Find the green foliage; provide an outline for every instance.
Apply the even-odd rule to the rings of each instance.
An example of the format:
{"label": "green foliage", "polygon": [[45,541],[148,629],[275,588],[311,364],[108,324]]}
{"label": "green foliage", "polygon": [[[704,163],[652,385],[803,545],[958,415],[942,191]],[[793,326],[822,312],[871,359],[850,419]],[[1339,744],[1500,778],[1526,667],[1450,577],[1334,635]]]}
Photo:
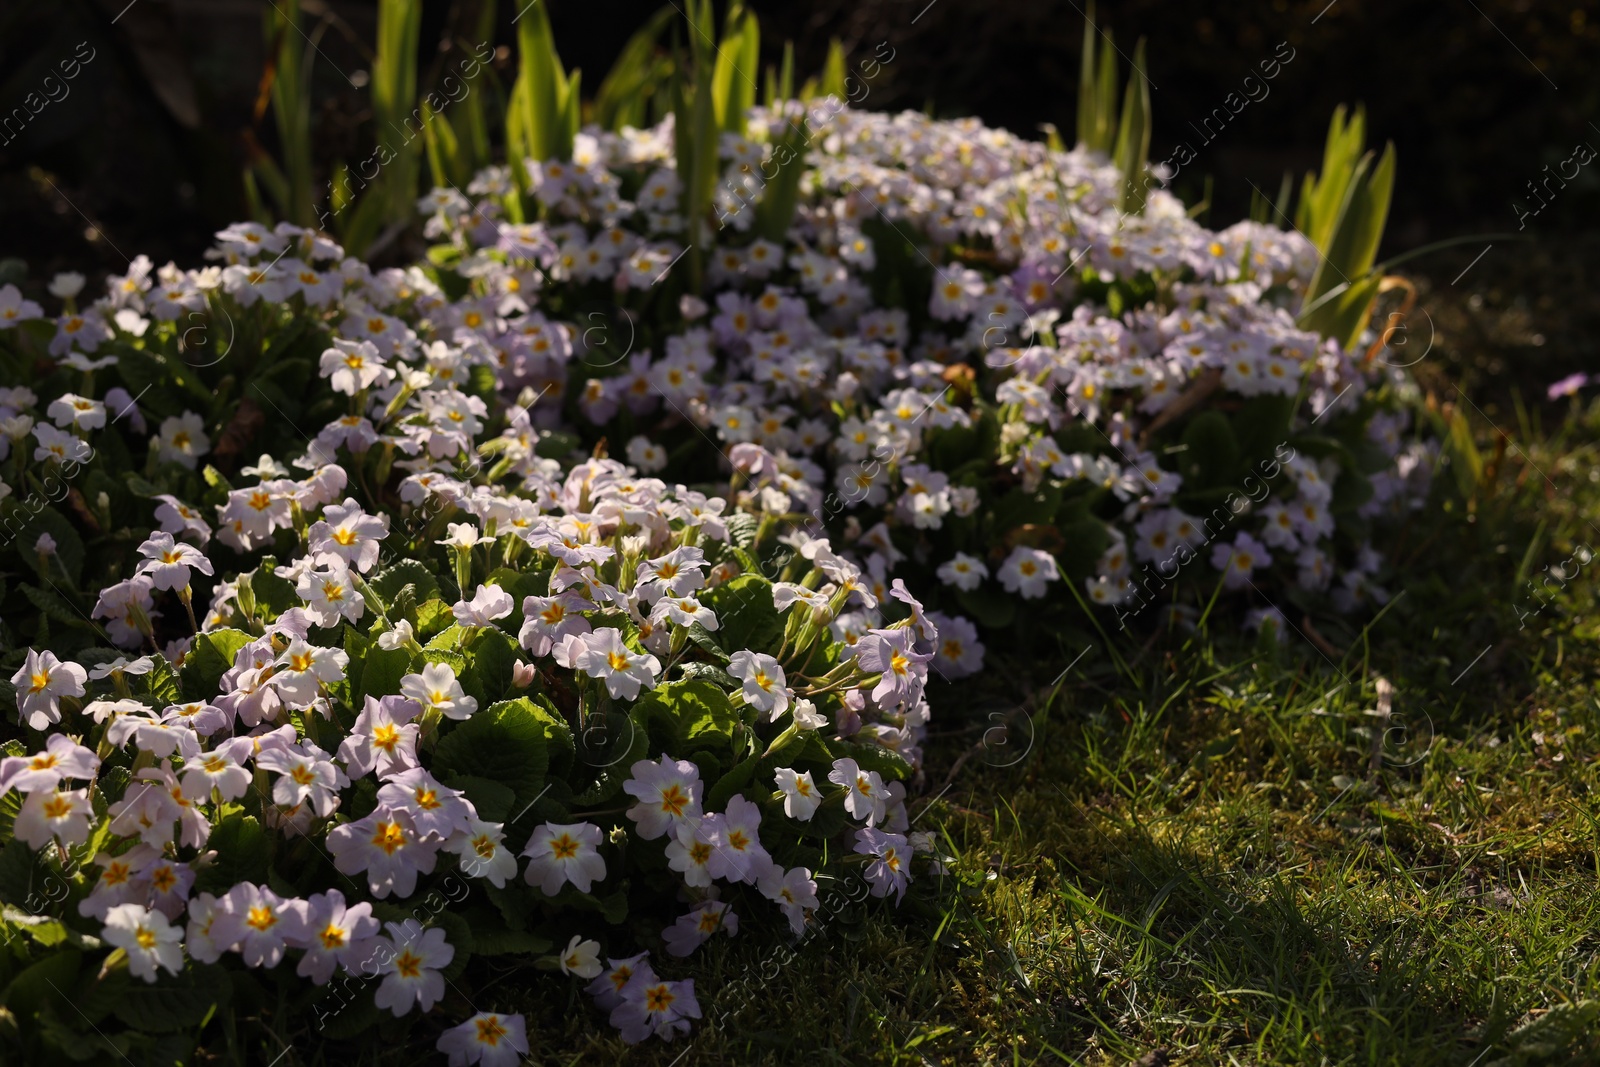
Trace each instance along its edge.
{"label": "green foliage", "polygon": [[1365,116],[1360,107],[1347,122],[1341,105],[1331,121],[1321,174],[1306,176],[1296,214],[1297,226],[1311,239],[1322,255],[1308,287],[1299,316],[1301,324],[1350,347],[1365,329],[1382,276],[1373,268],[1392,196],[1395,171],[1395,151],[1391,142],[1380,157],[1365,151]]}
{"label": "green foliage", "polygon": [[565,722],[535,700],[524,697],[497,703],[450,727],[440,739],[433,763],[437,773],[485,779],[510,788],[519,806],[533,803],[539,796],[550,773],[561,774],[570,764],[574,749],[571,733]]}

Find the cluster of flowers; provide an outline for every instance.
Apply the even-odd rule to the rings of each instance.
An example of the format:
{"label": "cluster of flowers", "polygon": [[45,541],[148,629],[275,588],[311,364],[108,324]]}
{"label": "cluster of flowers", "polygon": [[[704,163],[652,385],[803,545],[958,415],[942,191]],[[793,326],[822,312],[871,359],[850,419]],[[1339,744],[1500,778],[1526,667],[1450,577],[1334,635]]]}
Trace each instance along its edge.
{"label": "cluster of flowers", "polygon": [[[72,340],[54,356],[84,384],[50,397],[21,386],[0,393],[0,460],[30,496],[5,510],[27,537],[8,541],[48,585],[69,593],[89,562],[51,505],[54,479],[101,529],[132,531],[133,552],[91,591],[93,630],[115,647],[63,658],[47,646],[19,649],[12,683],[23,737],[6,743],[0,794],[16,804],[5,847],[27,847],[33,873],[67,887],[32,911],[118,949],[132,975],[151,982],[201,964],[273,969],[326,986],[338,974],[374,982],[370,1003],[399,1017],[471,989],[470,955],[520,950],[583,980],[627,1041],[683,1033],[700,1013],[692,981],[661,979],[641,954],[600,957],[620,939],[584,920],[679,899],[687,908],[659,934],[667,955],[683,958],[763,901],[799,935],[815,921],[819,881],[862,877],[874,896],[900,898],[932,840],[909,831],[905,802],[929,712],[923,692],[937,656],[971,659],[898,580],[887,588],[821,538],[730,510],[725,498],[651,478],[608,458],[549,458],[563,442],[495,387],[500,354],[420,271],[373,274],[312,233],[242,223],[219,234],[220,272],[134,271],[110,282],[110,296],[56,323]],[[268,453],[230,479],[204,460],[236,426],[183,409],[150,433],[146,410],[173,398],[93,385],[176,340],[191,289],[211,314],[257,308],[268,336],[320,311],[323,334],[303,411],[342,408],[287,466]],[[454,1061],[510,1062],[528,1046],[520,1015],[480,1013],[438,1040]],[[420,922],[405,909],[445,872],[470,880],[474,896],[459,912]],[[109,491],[84,501],[107,470],[138,490],[147,519],[112,516]],[[9,288],[0,297],[12,328],[43,315]],[[323,259],[339,262],[328,301],[306,285]],[[116,471],[141,433],[150,443],[142,471]],[[54,286],[71,305],[82,286],[64,277]]]}
{"label": "cluster of flowers", "polygon": [[[196,964],[275,968],[294,951],[298,976],[381,978],[371,1003],[400,1015],[471,983],[468,959],[505,944],[583,979],[628,1040],[681,1033],[700,1012],[691,982],[661,979],[643,956],[601,957],[581,918],[677,896],[689,908],[660,933],[667,954],[686,956],[762,899],[798,933],[815,920],[818,881],[857,871],[875,895],[901,897],[926,841],[908,831],[904,792],[920,766],[929,673],[952,679],[980,670],[985,649],[969,618],[922,607],[949,601],[991,628],[1066,585],[1128,616],[1200,557],[1226,585],[1326,597],[1341,610],[1386,597],[1369,526],[1426,493],[1433,446],[1408,438],[1408,379],[1300,328],[1293,314],[1317,256],[1301,236],[1248,222],[1212,234],[1160,190],[1135,215],[1117,209],[1120,175],[1099,158],[1044,147],[974,123],[848,111],[752,110],[746,135],[722,133],[714,220],[687,218],[670,127],[578,135],[572,161],[528,162],[530,203],[504,166],[421,200],[435,246],[424,265],[375,271],[321,234],[288,225],[231,225],[197,271],[137,259],[86,305],[81,275],[54,279],[61,314],[0,286],[0,358],[29,384],[0,388],[0,551],[34,573],[31,630],[7,609],[21,739],[7,742],[0,801],[17,807],[6,839],[71,888],[50,913],[67,925],[90,919],[142,979]],[[453,1058],[509,1056],[527,1043],[521,1017],[482,1013],[440,1039]],[[471,921],[407,915],[424,878],[448,870],[472,881]],[[771,144],[802,121],[826,134],[780,164]],[[767,193],[782,166],[803,167],[792,217]]]}
{"label": "cluster of flowers", "polygon": [[[497,350],[503,380],[535,399],[534,417],[555,421],[570,412],[613,435],[652,426],[627,444],[630,459],[645,470],[663,468],[676,438],[760,449],[744,508],[824,525],[875,577],[934,575],[963,603],[993,577],[1014,598],[1044,597],[1050,582],[1076,571],[1090,600],[1127,611],[1194,557],[1208,558],[1230,590],[1251,583],[1327,596],[1338,611],[1384,599],[1368,531],[1373,519],[1417,506],[1427,493],[1436,445],[1406,439],[1414,391],[1404,374],[1298,327],[1294,313],[1319,256],[1303,235],[1247,221],[1214,233],[1194,222],[1176,198],[1154,189],[1141,213],[1118,211],[1119,171],[1087,152],[1058,152],[974,122],[799,106],[751,112],[748,137],[722,134],[717,236],[690,234],[670,128],[580,135],[574,161],[529,166],[544,222],[507,223],[508,174],[487,171],[464,194],[444,188],[423,201],[441,256],[469,288],[471,329]],[[781,236],[759,225],[779,137],[805,119],[827,133],[811,142],[797,215]],[[629,320],[658,323],[656,350],[616,354],[621,329],[596,330],[597,313],[559,315],[604,298],[622,299]],[[669,307],[636,294],[669,278],[693,246],[705,247],[707,287]],[[1271,505],[1248,486],[1229,494],[1255,461],[1293,443]],[[1208,434],[1188,435],[1196,412],[1230,416]],[[1045,492],[1054,506],[1022,510],[1010,503]]]}

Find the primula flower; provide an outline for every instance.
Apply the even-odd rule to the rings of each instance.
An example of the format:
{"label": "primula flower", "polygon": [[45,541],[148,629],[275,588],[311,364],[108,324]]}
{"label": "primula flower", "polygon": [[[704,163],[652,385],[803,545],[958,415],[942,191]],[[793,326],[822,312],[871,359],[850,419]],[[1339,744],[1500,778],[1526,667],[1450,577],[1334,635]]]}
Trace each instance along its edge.
{"label": "primula flower", "polygon": [[391,777],[378,791],[379,805],[409,813],[414,829],[427,840],[444,841],[461,831],[467,831],[476,818],[476,811],[461,791],[444,786],[425,770],[419,767],[404,771]]}
{"label": "primula flower", "polygon": [[452,608],[452,613],[461,626],[491,626],[494,620],[510,615],[514,607],[514,601],[510,594],[497,585],[480,585],[472,599],[457,602]]}
{"label": "primula flower", "polygon": [[53,839],[66,846],[82,844],[88,839],[89,824],[94,815],[87,789],[59,791],[52,788],[35,790],[29,794],[15,818],[14,835],[36,850],[44,847]]}
{"label": "primula flower", "polygon": [[805,930],[805,913],[818,907],[817,885],[809,868],[797,867],[785,871],[782,866],[774,863],[769,866],[758,881],[758,887],[764,896],[778,904],[790,924],[792,932],[798,936]]}
{"label": "primula flower", "polygon": [[65,696],[80,697],[85,694],[87,671],[76,663],[63,662],[48,650],[41,652],[29,648],[24,665],[11,677],[20,714],[31,729],[42,731],[60,720],[59,698]]}
{"label": "primula flower", "polygon": [[89,444],[73,434],[64,432],[44,423],[33,426],[33,434],[39,443],[33,454],[35,461],[62,464],[69,462],[86,463],[92,456],[94,451]]}
{"label": "primula flower", "polygon": [[871,895],[881,897],[893,892],[897,893],[897,902],[903,899],[907,883],[910,879],[909,864],[912,854],[906,838],[900,834],[884,832],[868,826],[857,831],[854,852],[874,857],[864,872],[869,882]]}
{"label": "primula flower", "polygon": [[334,338],[335,347],[325,350],[321,355],[319,371],[322,377],[330,379],[330,387],[336,392],[351,396],[376,385],[381,386],[393,380],[395,373],[384,364],[377,348],[371,341]]}
{"label": "primula flower", "polygon": [[875,826],[885,818],[888,799],[887,790],[878,772],[863,770],[853,758],[836,759],[828,780],[847,789],[845,804],[847,811],[854,817],[865,820],[869,826]]}
{"label": "primula flower", "polygon": [[709,871],[714,878],[753,883],[772,861],[759,839],[760,808],[737,793],[730,799],[718,825],[714,851],[709,862]]}
{"label": "primula flower", "polygon": [[152,442],[156,449],[158,460],[162,462],[174,462],[192,471],[198,466],[198,459],[210,450],[210,439],[204,431],[205,423],[200,415],[187,411],[180,415],[168,417],[162,421],[157,438]]}
{"label": "primula flower", "polygon": [[458,720],[470,718],[477,710],[477,699],[465,694],[451,665],[438,663],[428,663],[421,674],[408,674],[401,679],[401,695],[421,706],[424,711],[437,711],[447,718]]}
{"label": "primula flower", "polygon": [[682,874],[685,884],[691,887],[704,888],[711,886],[713,881],[711,863],[719,844],[723,817],[713,814],[694,819],[686,819],[676,824],[665,848],[669,868]]}
{"label": "primula flower", "polygon": [[366,901],[348,906],[340,890],[331,889],[324,893],[314,894],[306,900],[291,901],[288,906],[296,915],[297,947],[305,949],[295,973],[310,978],[316,985],[325,985],[330,981],[338,965],[352,971],[371,948],[370,941],[379,933],[379,922],[372,914],[372,905]]}
{"label": "primula flower", "polygon": [[669,952],[674,956],[687,957],[720,930],[726,931],[731,937],[738,933],[738,917],[726,903],[712,900],[703,902],[690,912],[680,917],[673,926],[666,929],[662,935]]}
{"label": "primula flower", "polygon": [[761,711],[769,713],[769,721],[776,721],[789,706],[789,694],[783,669],[774,656],[741,650],[734,653],[727,666],[728,672],[743,682],[742,692],[745,702]]}
{"label": "primula flower", "polygon": [[319,558],[325,555],[336,556],[348,566],[362,573],[370,571],[378,562],[382,548],[381,541],[388,535],[390,519],[387,515],[374,516],[366,514],[354,498],[346,498],[341,505],[329,504],[323,510],[323,517],[306,531],[310,551]]}
{"label": "primula flower", "polygon": [[621,991],[621,1002],[611,1010],[610,1023],[619,1029],[622,1039],[629,1044],[637,1044],[653,1034],[669,1042],[678,1034],[687,1033],[692,1025],[688,1020],[701,1018],[701,1009],[695,997],[693,980],[670,982],[656,978],[653,973],[635,973]]}
{"label": "primula flower", "polygon": [[648,961],[648,952],[643,952],[635,956],[621,960],[608,958],[606,971],[584,988],[594,998],[598,1007],[608,1012],[622,1002],[622,992],[633,978],[642,974],[653,982],[656,974]]}
{"label": "primula flower", "polygon": [[246,882],[235,885],[227,895],[227,908],[239,921],[238,949],[245,964],[250,967],[273,967],[282,959],[289,940],[302,940],[305,934],[305,914],[286,900],[265,887]]}
{"label": "primula flower", "polygon": [[657,763],[642,759],[631,766],[632,778],[623,785],[623,790],[640,801],[627,810],[626,815],[636,823],[639,836],[647,841],[661,837],[678,822],[694,819],[701,815],[700,802],[702,786],[696,766],[687,760],[674,760],[664,754]]}
{"label": "primula flower", "polygon": [[369,694],[365,698],[365,705],[339,749],[338,756],[351,776],[359,778],[375,771],[381,780],[417,767],[416,742],[420,727],[411,721],[418,712],[417,704],[401,696],[386,696],[380,699]]}
{"label": "primula flower", "polygon": [[460,830],[446,842],[443,849],[457,854],[461,871],[468,876],[485,878],[497,888],[502,888],[508,879],[515,877],[517,870],[517,859],[504,845],[504,833],[502,824],[471,818],[464,829]]}
{"label": "primula flower", "polygon": [[335,827],[327,832],[326,844],[338,870],[349,876],[366,872],[370,891],[380,899],[394,893],[402,897],[408,896],[414,891],[418,873],[432,873],[436,860],[436,845],[425,843],[418,833],[409,812],[380,805],[364,819]]}
{"label": "primula flower", "polygon": [[550,654],[554,644],[569,635],[589,634],[592,629],[590,622],[580,612],[593,607],[592,603],[576,593],[568,591],[549,597],[528,596],[524,598],[522,607],[524,619],[519,635],[519,643],[536,658]]}
{"label": "primula flower", "polygon": [[642,688],[653,688],[661,670],[660,662],[652,655],[634,653],[624,645],[620,631],[607,626],[588,635],[564,637],[564,651],[573,668],[605,682],[608,692],[613,699],[635,699]]}
{"label": "primula flower", "polygon": [[706,562],[701,549],[691,546],[682,546],[658,558],[644,561],[640,564],[636,589],[641,599],[650,602],[662,596],[685,597],[703,587],[706,581],[703,572]]}
{"label": "primula flower", "polygon": [[936,573],[941,582],[964,591],[974,591],[989,574],[988,568],[980,559],[958,551],[950,560],[939,566]]}
{"label": "primula flower", "polygon": [[187,903],[188,922],[185,939],[186,947],[191,958],[200,963],[215,963],[227,952],[236,948],[243,933],[243,923],[226,894],[221,898],[203,892]]}
{"label": "primula flower", "polygon": [[296,583],[296,592],[306,603],[305,611],[318,626],[331,627],[338,625],[340,621],[359,622],[365,610],[364,596],[355,589],[347,565],[337,556],[323,555],[316,566],[306,570]]}
{"label": "primula flower", "polygon": [[800,821],[810,821],[823,798],[809,771],[798,772],[792,768],[778,768],[775,772],[776,784],[783,793],[785,814]]}
{"label": "primula flower", "polygon": [[108,943],[126,951],[131,973],[147,982],[156,982],[158,967],[176,975],[183,968],[182,932],[171,926],[164,915],[134,903],[116,905],[107,912],[102,937]]}
{"label": "primula flower", "polygon": [[581,935],[573,935],[559,959],[560,968],[565,973],[583,979],[593,979],[601,973],[602,968],[598,960],[599,945],[597,941],[581,939]]}
{"label": "primula flower", "polygon": [[894,708],[912,705],[921,699],[926,679],[926,665],[932,658],[931,654],[920,653],[913,650],[911,630],[902,628],[891,630],[873,630],[862,636],[854,647],[854,659],[860,669],[881,675],[869,697],[882,708]]}
{"label": "primula flower", "polygon": [[490,1012],[480,1012],[467,1021],[444,1032],[437,1041],[436,1049],[447,1054],[449,1067],[466,1067],[473,1064],[481,1064],[485,1067],[515,1067],[530,1053],[524,1017],[519,1014],[502,1015]]}
{"label": "primula flower", "polygon": [[285,809],[307,803],[318,816],[326,817],[336,810],[340,802],[338,790],[348,784],[348,779],[328,755],[308,742],[293,748],[263,750],[256,756],[256,767],[280,775],[273,784],[272,800]]}
{"label": "primula flower", "polygon": [[1229,589],[1241,588],[1250,583],[1253,572],[1271,565],[1273,561],[1266,547],[1249,534],[1241,531],[1232,543],[1220,542],[1213,546],[1211,561],[1213,567],[1224,572],[1223,585]]}
{"label": "primula flower", "polygon": [[254,753],[253,741],[249,738],[239,737],[223,741],[212,750],[185,760],[181,781],[184,795],[193,801],[206,801],[212,798],[214,789],[217,797],[223,801],[236,800],[248,792],[252,783],[252,773],[241,764]]}
{"label": "primula flower", "polygon": [[374,998],[377,1007],[391,1010],[396,1017],[402,1016],[415,1005],[428,1012],[445,993],[445,981],[440,972],[455,957],[455,950],[448,942],[443,929],[423,927],[413,919],[403,923],[386,922],[387,938],[379,937],[379,947],[387,961],[382,973],[384,978]]}
{"label": "primula flower", "polygon": [[606,864],[598,849],[604,837],[599,827],[589,823],[567,824],[546,823],[535,830],[521,855],[531,857],[525,876],[528,883],[540,887],[547,896],[555,896],[566,882],[571,882],[579,892],[589,893],[594,882],[606,878]]}
{"label": "primula flower", "polygon": [[48,405],[45,413],[62,429],[70,427],[86,430],[104,427],[106,412],[105,405],[97,401],[70,393],[65,393]]}
{"label": "primula flower", "polygon": [[43,751],[30,756],[10,756],[0,760],[0,795],[12,787],[23,793],[55,788],[60,781],[69,778],[88,780],[96,776],[100,763],[99,758],[89,749],[63,734],[50,734]]}
{"label": "primula flower", "polygon": [[1043,597],[1050,582],[1057,580],[1059,576],[1054,558],[1049,552],[1017,545],[1000,567],[997,575],[1006,591],[1018,594],[1024,599],[1035,599]]}
{"label": "primula flower", "polygon": [[342,650],[313,645],[297,637],[278,659],[276,672],[269,681],[283,696],[286,705],[297,708],[307,708],[322,692],[323,688],[344,680],[350,656]]}

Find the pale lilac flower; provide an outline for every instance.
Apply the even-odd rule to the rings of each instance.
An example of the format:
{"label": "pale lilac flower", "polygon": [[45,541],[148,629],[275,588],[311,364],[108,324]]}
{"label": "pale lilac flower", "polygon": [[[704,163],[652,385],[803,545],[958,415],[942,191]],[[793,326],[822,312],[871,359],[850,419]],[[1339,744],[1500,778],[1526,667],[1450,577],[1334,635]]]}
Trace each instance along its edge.
{"label": "pale lilac flower", "polygon": [[330,981],[338,965],[352,971],[379,931],[379,922],[372,914],[372,905],[366,901],[348,906],[340,890],[331,889],[324,893],[315,894],[306,900],[289,902],[297,917],[298,947],[305,949],[295,973],[310,978],[316,985],[325,985]]}
{"label": "pale lilac flower", "polygon": [[784,670],[774,656],[740,649],[733,654],[727,666],[728,672],[743,683],[742,692],[745,702],[760,711],[768,713],[770,721],[775,721],[788,707],[789,697]]}
{"label": "pale lilac flower", "polygon": [[393,893],[403,898],[412,895],[419,873],[432,873],[436,860],[435,845],[422,841],[408,811],[380,805],[364,819],[332,828],[327,834],[326,843],[338,870],[348,875],[366,872],[370,891],[380,899]]}
{"label": "pale lilac flower", "polygon": [[637,832],[642,839],[651,840],[661,837],[678,822],[693,819],[701,815],[700,802],[702,787],[697,767],[687,760],[674,760],[664,754],[657,763],[642,759],[631,766],[632,778],[624,784],[624,791],[639,801],[625,812],[637,825]]}
{"label": "pale lilac flower", "polygon": [[23,793],[53,789],[64,779],[71,778],[86,780],[95,778],[101,761],[91,750],[63,734],[50,734],[44,750],[31,756],[11,756],[0,759],[0,794],[13,788]]}
{"label": "pale lilac flower", "polygon": [[215,963],[227,952],[236,948],[243,933],[243,921],[233,908],[228,895],[218,898],[209,893],[202,892],[187,904],[188,919],[185,944],[190,958],[201,963]]}
{"label": "pale lilac flower", "polygon": [[651,973],[636,973],[621,990],[621,1002],[611,1010],[610,1023],[619,1029],[622,1039],[629,1044],[637,1044],[653,1034],[669,1042],[677,1035],[688,1032],[692,1025],[688,1020],[701,1018],[701,1009],[695,997],[693,979],[671,982],[658,979]]}
{"label": "pale lilac flower", "polygon": [[359,778],[375,771],[380,779],[386,779],[418,766],[416,747],[419,726],[411,721],[418,712],[417,704],[407,698],[392,695],[377,699],[369,694],[348,735],[339,748],[338,757],[345,765],[350,776]]}
{"label": "pale lilac flower", "polygon": [[447,1054],[449,1067],[468,1067],[473,1064],[480,1064],[484,1067],[516,1067],[530,1052],[523,1015],[480,1012],[467,1021],[444,1032],[437,1041],[436,1049]]}
{"label": "pale lilac flower", "polygon": [[416,1005],[426,1012],[445,994],[445,982],[440,972],[455,957],[455,950],[447,941],[444,931],[438,928],[425,928],[413,919],[403,923],[386,922],[387,938],[379,938],[380,944],[391,954],[383,971],[384,977],[374,999],[378,1007],[390,1010],[398,1018]]}
{"label": "pale lilac flower", "polygon": [[862,770],[855,759],[847,758],[836,759],[829,775],[829,781],[844,787],[848,790],[845,802],[846,809],[854,817],[865,820],[871,827],[884,820],[887,810],[888,794],[879,772]]}
{"label": "pale lilac flower", "polygon": [[281,897],[266,887],[246,882],[234,885],[227,895],[229,909],[239,920],[239,950],[244,963],[250,967],[273,967],[283,958],[287,940],[303,936],[304,916],[291,906],[291,901]]}
{"label": "pale lilac flower", "polygon": [[43,731],[51,724],[60,721],[59,699],[64,696],[79,697],[84,696],[87,673],[79,664],[61,661],[50,651],[39,652],[29,648],[24,665],[10,678],[16,692],[17,705],[21,716],[31,729]]}
{"label": "pale lilac flower", "polygon": [[587,635],[566,638],[572,668],[604,681],[612,699],[635,699],[642,688],[653,688],[661,670],[660,662],[652,655],[634,653],[624,645],[620,631],[609,626]]}
{"label": "pale lilac flower", "polygon": [[758,883],[758,887],[764,896],[778,904],[790,924],[792,932],[798,936],[804,931],[806,911],[815,909],[819,905],[817,886],[809,869],[802,867],[794,867],[786,872],[780,865],[773,863],[763,873]]}
{"label": "pale lilac flower", "polygon": [[393,776],[378,790],[378,805],[409,813],[413,827],[425,839],[445,841],[458,832],[468,830],[477,813],[461,791],[444,786],[425,770],[417,766]]}
{"label": "pale lilac flower", "polygon": [[573,935],[559,959],[560,968],[564,973],[583,979],[595,979],[601,972],[602,968],[598,960],[599,943],[593,940],[584,939],[579,935]]}
{"label": "pale lilac flower", "polygon": [[997,575],[1006,591],[1018,594],[1024,599],[1036,599],[1044,596],[1049,583],[1059,578],[1055,559],[1049,552],[1017,545],[1000,567]]}
{"label": "pale lilac flower", "polygon": [[421,674],[408,674],[401,679],[401,695],[421,706],[424,711],[436,711],[450,719],[465,720],[477,711],[477,699],[465,694],[451,665],[438,663],[428,663]]}
{"label": "pale lilac flower", "polygon": [[536,658],[550,654],[554,644],[566,636],[591,633],[591,623],[579,612],[593,607],[592,603],[577,593],[568,591],[549,597],[528,596],[523,599],[524,622],[519,633],[519,643]]}
{"label": "pale lilac flower", "polygon": [[809,771],[798,772],[788,767],[775,770],[776,785],[784,794],[784,808],[785,814],[800,821],[810,821],[823,798]]}
{"label": "pale lilac flower", "polygon": [[347,497],[342,504],[325,506],[321,520],[311,525],[307,533],[310,550],[315,556],[331,555],[340,558],[346,565],[362,573],[370,571],[378,562],[382,548],[381,541],[388,535],[390,522],[388,515],[371,516],[365,513],[357,501]]}
{"label": "pale lilac flower", "polygon": [[570,881],[579,892],[590,892],[593,882],[606,878],[606,864],[598,849],[604,837],[599,827],[589,823],[567,824],[546,823],[536,829],[522,853],[531,859],[524,876],[530,885],[539,886],[547,896],[555,896],[564,884]]}
{"label": "pale lilac flower", "polygon": [[504,832],[502,824],[471,818],[465,827],[446,842],[443,849],[457,854],[461,871],[469,877],[483,877],[497,888],[503,887],[508,879],[515,877],[517,870],[517,859],[504,845]]}
{"label": "pale lilac flower", "polygon": [[493,621],[509,615],[515,606],[510,594],[497,585],[480,585],[470,601],[459,601],[452,608],[453,615],[462,626],[492,626]]}
{"label": "pale lilac flower", "polygon": [[59,791],[52,788],[35,790],[29,794],[15,818],[14,835],[36,850],[43,848],[53,839],[65,846],[82,844],[88,839],[90,821],[94,815],[87,789]]}
{"label": "pale lilac flower", "polygon": [[864,872],[870,884],[872,896],[883,897],[893,891],[897,894],[897,903],[903,899],[907,883],[910,879],[909,868],[911,851],[905,836],[868,827],[857,830],[854,852],[874,857]]}
{"label": "pale lilac flower", "polygon": [[720,930],[726,931],[731,937],[738,933],[738,917],[726,903],[712,900],[703,902],[677,920],[673,926],[666,929],[662,934],[669,952],[674,956],[683,957],[690,955]]}
{"label": "pale lilac flower", "polygon": [[131,973],[147,982],[155,982],[158,968],[177,974],[183,967],[182,932],[171,926],[164,915],[134,903],[116,905],[107,912],[102,937],[108,943],[126,952]]}
{"label": "pale lilac flower", "polygon": [[365,611],[364,596],[355,589],[347,565],[337,556],[323,555],[315,567],[306,569],[296,584],[296,592],[306,603],[305,613],[319,626],[330,627],[337,626],[341,619],[358,623]]}

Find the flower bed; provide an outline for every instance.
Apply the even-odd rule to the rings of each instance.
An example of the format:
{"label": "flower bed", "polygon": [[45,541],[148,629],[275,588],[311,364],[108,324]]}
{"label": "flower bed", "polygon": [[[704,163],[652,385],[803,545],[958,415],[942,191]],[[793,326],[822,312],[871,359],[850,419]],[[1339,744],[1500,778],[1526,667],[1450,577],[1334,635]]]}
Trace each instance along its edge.
{"label": "flower bed", "polygon": [[[1202,597],[1216,585],[1348,610],[1384,597],[1370,524],[1415,502],[1427,484],[1429,445],[1406,441],[1405,377],[1296,325],[1319,256],[1303,237],[1250,222],[1211,234],[1159,190],[1123,211],[1120,172],[1087,152],[1063,152],[974,124],[844,110],[827,103],[812,111],[753,109],[747,133],[719,137],[718,229],[684,216],[672,127],[579,135],[571,161],[529,163],[530,199],[502,167],[423,200],[436,246],[422,265],[374,271],[319,233],[243,222],[220,233],[211,265],[194,271],[136,261],[85,307],[79,278],[56,279],[57,318],[10,286],[0,289],[0,354],[12,385],[0,394],[6,625],[18,723],[0,769],[0,885],[10,946],[1,966],[20,1043],[32,1054],[104,1051],[106,1028],[141,1048],[202,1025],[214,1005],[289,996],[335,1038],[471,993],[504,956],[581,980],[627,1041],[680,1035],[700,1013],[692,982],[672,979],[672,959],[753,922],[804,936],[826,886],[862,877],[873,896],[899,898],[938,858],[908,826],[904,799],[920,768],[929,672],[956,679],[982,666],[982,636],[1014,625],[1020,602],[1091,600],[1124,624],[1173,585]],[[525,1050],[522,1018],[483,1011],[450,1030],[415,1022],[458,1062]]]}

